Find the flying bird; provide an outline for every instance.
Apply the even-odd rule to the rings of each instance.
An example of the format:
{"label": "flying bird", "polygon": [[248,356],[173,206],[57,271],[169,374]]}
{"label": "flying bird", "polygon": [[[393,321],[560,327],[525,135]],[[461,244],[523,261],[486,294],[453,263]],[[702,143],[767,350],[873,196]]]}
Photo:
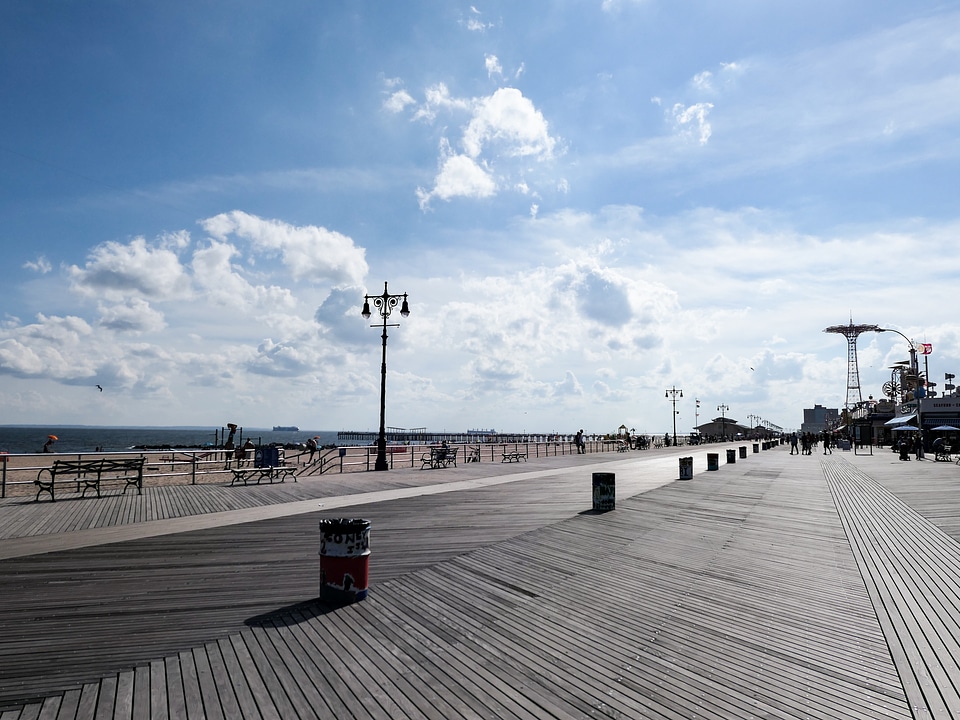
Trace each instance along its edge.
{"label": "flying bird", "polygon": [[101,393],[103,390],[104,389],[100,386],[102,385],[97,384],[96,386]]}

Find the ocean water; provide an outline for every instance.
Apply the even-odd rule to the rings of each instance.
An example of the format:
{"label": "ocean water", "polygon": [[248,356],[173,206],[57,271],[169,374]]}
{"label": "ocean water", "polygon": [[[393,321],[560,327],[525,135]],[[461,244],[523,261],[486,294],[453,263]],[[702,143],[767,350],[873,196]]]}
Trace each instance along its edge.
{"label": "ocean water", "polygon": [[[49,435],[59,438],[52,445],[53,452],[94,452],[98,447],[107,452],[124,451],[134,447],[150,447],[193,448],[219,444],[230,432],[225,428],[198,428],[141,427],[133,428],[85,426],[62,427],[17,426],[0,426],[0,451],[11,453],[29,453],[40,452]],[[317,441],[320,446],[337,444],[337,431],[301,430],[297,432],[275,432],[271,429],[257,428],[239,428],[234,437],[235,446],[249,439],[256,444],[281,444],[304,443],[311,437],[319,436]]]}

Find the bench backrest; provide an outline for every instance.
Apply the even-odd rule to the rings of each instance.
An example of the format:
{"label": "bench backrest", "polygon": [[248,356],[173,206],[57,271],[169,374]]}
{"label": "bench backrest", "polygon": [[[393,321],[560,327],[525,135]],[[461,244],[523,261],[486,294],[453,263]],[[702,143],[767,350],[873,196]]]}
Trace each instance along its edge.
{"label": "bench backrest", "polygon": [[71,473],[81,474],[92,473],[99,473],[102,466],[103,459],[91,460],[67,460],[59,459],[54,462],[50,472],[55,475]]}
{"label": "bench backrest", "polygon": [[142,475],[145,458],[112,459],[103,458],[94,460],[65,460],[61,459],[55,460],[50,473],[54,475],[71,474],[81,475],[90,473],[117,472],[135,472]]}

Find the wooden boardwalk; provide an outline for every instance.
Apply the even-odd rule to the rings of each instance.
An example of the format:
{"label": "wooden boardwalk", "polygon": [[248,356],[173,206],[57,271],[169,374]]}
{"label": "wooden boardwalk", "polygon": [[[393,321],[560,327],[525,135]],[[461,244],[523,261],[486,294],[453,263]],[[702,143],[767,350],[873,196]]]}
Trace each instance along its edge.
{"label": "wooden boardwalk", "polygon": [[[898,463],[894,454],[790,456],[784,449],[766,451],[706,473],[704,458],[708,447],[612,456],[567,456],[515,466],[363,474],[335,488],[305,482],[263,489],[294,495],[253,504],[258,488],[192,488],[175,502],[160,487],[142,497],[159,519],[96,507],[103,499],[52,505],[0,504],[4,538],[0,545],[0,720],[35,718],[831,718],[960,718],[956,683],[960,616],[960,470],[952,464]],[[333,516],[363,517],[372,521],[371,593],[365,601],[340,609],[318,604],[318,519]],[[590,513],[590,472],[601,469],[617,473],[617,510]],[[695,454],[695,479],[677,482],[677,456]],[[65,515],[54,521],[34,507]]]}

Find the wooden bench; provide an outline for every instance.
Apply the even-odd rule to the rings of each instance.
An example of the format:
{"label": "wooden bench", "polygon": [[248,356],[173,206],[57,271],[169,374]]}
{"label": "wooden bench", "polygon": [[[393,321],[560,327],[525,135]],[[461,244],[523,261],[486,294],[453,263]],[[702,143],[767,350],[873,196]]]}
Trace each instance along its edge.
{"label": "wooden bench", "polygon": [[[39,471],[35,484],[39,487],[35,501],[39,501],[41,493],[48,492],[53,503],[55,499],[55,485],[68,482],[76,484],[76,490],[83,498],[88,489],[96,489],[97,498],[101,497],[100,486],[103,481],[124,481],[123,493],[131,486],[136,487],[138,495],[142,493],[143,466],[146,459],[142,458],[113,459],[105,458],[90,460],[56,460],[50,468],[44,468]],[[83,484],[82,493],[79,487]]]}
{"label": "wooden bench", "polygon": [[509,462],[519,462],[521,459],[525,461],[527,460],[527,453],[515,449],[515,451],[506,451],[502,452],[502,463]]}
{"label": "wooden bench", "polygon": [[297,467],[289,465],[277,465],[273,466],[234,468],[230,470],[233,475],[233,478],[230,484],[232,486],[240,482],[246,485],[255,479],[257,485],[266,480],[272,485],[275,481],[282,484],[288,477],[292,478],[294,482],[297,482],[296,473]]}
{"label": "wooden bench", "polygon": [[429,467],[435,469],[448,467],[451,465],[455,467],[457,466],[456,458],[459,448],[448,448],[439,447],[435,448],[431,448],[429,452],[421,454],[421,470]]}

